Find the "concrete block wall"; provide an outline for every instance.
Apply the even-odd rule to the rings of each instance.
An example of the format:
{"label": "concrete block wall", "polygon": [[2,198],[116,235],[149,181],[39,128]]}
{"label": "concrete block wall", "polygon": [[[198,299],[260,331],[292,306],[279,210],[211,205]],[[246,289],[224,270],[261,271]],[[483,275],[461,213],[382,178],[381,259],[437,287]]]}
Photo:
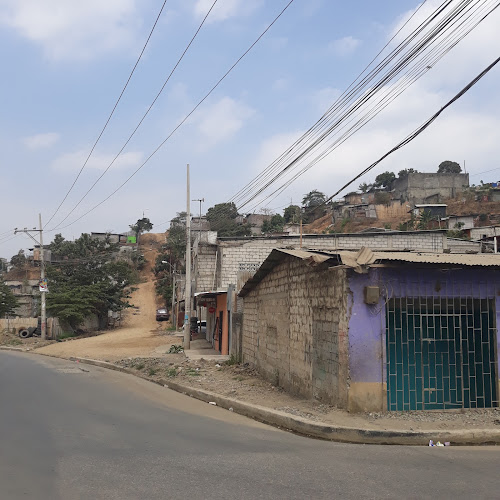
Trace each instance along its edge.
{"label": "concrete block wall", "polygon": [[448,238],[448,247],[451,253],[481,252],[481,243],[479,242]]}
{"label": "concrete block wall", "polygon": [[[447,244],[447,238],[443,232],[406,232],[359,234],[321,235],[303,235],[303,249],[326,250],[358,250],[364,246],[373,250],[388,251],[415,251],[437,253],[442,253]],[[219,240],[219,260],[217,274],[217,287],[224,289],[230,284],[238,284],[238,272],[247,271],[254,273],[267,257],[273,248],[300,248],[300,236],[284,236],[274,238],[223,239]]]}
{"label": "concrete block wall", "polygon": [[243,361],[255,366],[263,376],[290,392],[343,407],[347,406],[348,366],[348,341],[347,337],[348,307],[348,296],[344,269],[329,271],[325,265],[314,267],[307,266],[303,260],[289,256],[271,271],[244,300],[242,335],[242,349]]}
{"label": "concrete block wall", "polygon": [[203,243],[197,246],[195,254],[195,269],[197,270],[196,277],[197,280],[196,285],[196,292],[201,292],[214,290],[217,286],[216,279],[216,259],[217,247],[214,245],[208,245]]}

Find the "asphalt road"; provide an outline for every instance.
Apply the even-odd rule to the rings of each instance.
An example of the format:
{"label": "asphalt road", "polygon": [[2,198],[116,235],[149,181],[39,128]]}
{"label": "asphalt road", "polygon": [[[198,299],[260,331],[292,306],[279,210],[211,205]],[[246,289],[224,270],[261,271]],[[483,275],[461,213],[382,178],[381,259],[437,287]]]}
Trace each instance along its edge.
{"label": "asphalt road", "polygon": [[346,445],[309,439],[278,430],[128,375],[67,361],[26,354],[0,352],[0,498],[5,500],[30,499],[45,500],[100,499],[226,499],[439,498],[498,498],[500,494],[500,448],[489,447],[477,448],[450,447],[443,448],[413,447]]}

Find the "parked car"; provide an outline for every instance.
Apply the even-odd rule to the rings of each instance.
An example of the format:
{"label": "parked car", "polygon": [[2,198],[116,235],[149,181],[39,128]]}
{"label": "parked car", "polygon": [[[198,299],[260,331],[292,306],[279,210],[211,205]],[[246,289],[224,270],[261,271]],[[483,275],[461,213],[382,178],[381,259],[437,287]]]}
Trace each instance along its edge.
{"label": "parked car", "polygon": [[206,333],[206,321],[204,320],[200,321],[198,321],[198,329],[199,333],[204,334]]}
{"label": "parked car", "polygon": [[165,308],[160,308],[156,310],[156,321],[168,321],[169,319],[169,313],[167,309]]}

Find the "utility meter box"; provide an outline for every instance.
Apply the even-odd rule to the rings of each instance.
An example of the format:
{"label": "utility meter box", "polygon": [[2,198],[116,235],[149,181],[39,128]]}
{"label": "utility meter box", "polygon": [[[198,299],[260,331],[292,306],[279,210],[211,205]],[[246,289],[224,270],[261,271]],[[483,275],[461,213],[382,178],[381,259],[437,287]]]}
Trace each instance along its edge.
{"label": "utility meter box", "polygon": [[380,298],[380,288],[377,286],[365,286],[364,289],[364,302],[369,305],[374,305],[378,303]]}

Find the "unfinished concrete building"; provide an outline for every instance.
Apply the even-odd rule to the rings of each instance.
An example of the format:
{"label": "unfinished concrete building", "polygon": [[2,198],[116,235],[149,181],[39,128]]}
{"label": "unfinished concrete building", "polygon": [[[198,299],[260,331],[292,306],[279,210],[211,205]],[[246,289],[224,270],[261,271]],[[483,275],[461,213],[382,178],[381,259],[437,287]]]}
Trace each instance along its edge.
{"label": "unfinished concrete building", "polygon": [[461,173],[457,174],[445,173],[411,173],[406,176],[394,180],[391,186],[393,194],[393,199],[398,199],[402,202],[408,202],[413,204],[422,203],[439,203],[447,199],[452,198],[459,194],[463,189],[469,186],[469,174]]}

